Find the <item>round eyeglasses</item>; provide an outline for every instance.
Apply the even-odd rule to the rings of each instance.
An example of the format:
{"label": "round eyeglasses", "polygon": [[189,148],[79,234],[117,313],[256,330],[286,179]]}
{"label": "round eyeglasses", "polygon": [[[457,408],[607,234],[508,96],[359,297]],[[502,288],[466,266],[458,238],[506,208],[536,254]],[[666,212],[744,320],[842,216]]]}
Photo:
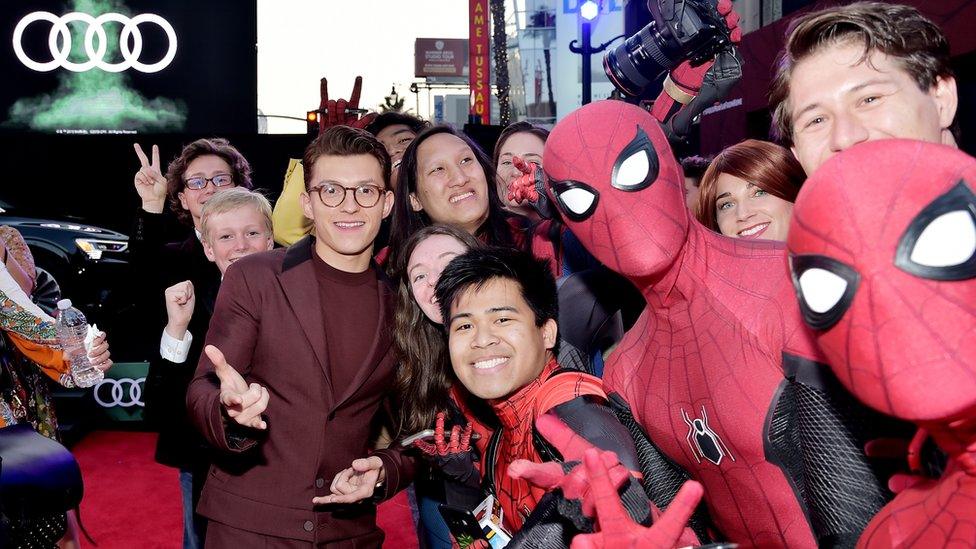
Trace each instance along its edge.
{"label": "round eyeglasses", "polygon": [[202,177],[194,177],[186,179],[185,182],[186,188],[194,190],[199,190],[205,188],[208,183],[212,183],[215,187],[221,187],[233,184],[233,176],[229,174],[217,174],[210,178]]}
{"label": "round eyeglasses", "polygon": [[352,191],[355,202],[361,207],[365,208],[369,208],[374,206],[378,203],[383,191],[379,186],[371,184],[365,184],[354,187],[346,187],[336,184],[328,183],[310,189],[309,193],[317,193],[321,201],[325,206],[332,207],[337,207],[341,205],[345,199],[347,192]]}

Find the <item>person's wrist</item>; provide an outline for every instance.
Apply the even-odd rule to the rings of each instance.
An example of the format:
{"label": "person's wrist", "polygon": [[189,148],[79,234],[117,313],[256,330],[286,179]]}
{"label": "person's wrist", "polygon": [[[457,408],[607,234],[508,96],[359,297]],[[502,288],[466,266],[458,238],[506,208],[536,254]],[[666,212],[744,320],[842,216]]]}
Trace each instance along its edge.
{"label": "person's wrist", "polygon": [[684,105],[689,104],[696,96],[688,91],[672,80],[670,73],[666,77],[664,81],[663,87],[666,93],[676,101]]}
{"label": "person's wrist", "polygon": [[188,323],[168,323],[164,329],[167,334],[174,339],[182,341],[184,338],[188,328]]}
{"label": "person's wrist", "polygon": [[149,213],[159,214],[163,212],[165,204],[165,199],[160,200],[142,200],[142,209]]}

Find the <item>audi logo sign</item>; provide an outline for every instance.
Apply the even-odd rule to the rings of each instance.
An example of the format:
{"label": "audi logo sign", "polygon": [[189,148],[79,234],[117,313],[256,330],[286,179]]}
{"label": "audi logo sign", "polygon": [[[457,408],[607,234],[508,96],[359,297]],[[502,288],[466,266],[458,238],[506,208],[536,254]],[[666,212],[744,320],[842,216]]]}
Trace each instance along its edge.
{"label": "audi logo sign", "polygon": [[[106,13],[96,17],[80,12],[71,12],[59,17],[51,12],[39,11],[28,14],[17,23],[13,35],[13,49],[20,62],[34,71],[47,72],[60,68],[75,72],[85,72],[95,68],[110,72],[120,72],[131,68],[144,73],[155,73],[167,67],[173,60],[177,51],[177,36],[171,24],[158,15],[149,13],[130,17],[117,13]],[[48,46],[53,60],[43,62],[32,59],[25,53],[22,41],[23,35],[28,26],[37,22],[48,22],[52,25],[48,37]],[[138,26],[144,23],[156,24],[165,32],[168,42],[166,54],[158,62],[147,64],[139,61],[143,45],[143,38]],[[68,24],[74,22],[82,22],[88,25],[84,37],[84,50],[88,60],[80,63],[67,60],[72,48],[72,39]],[[109,63],[104,60],[109,45],[104,25],[107,21],[123,24],[118,43],[123,62]],[[132,49],[128,46],[132,37]]]}
{"label": "audi logo sign", "polygon": [[126,408],[134,406],[145,407],[142,398],[142,394],[145,381],[145,376],[136,379],[128,378],[113,379],[109,378],[104,379],[95,386],[94,397],[97,403],[104,408],[110,408],[118,406]]}

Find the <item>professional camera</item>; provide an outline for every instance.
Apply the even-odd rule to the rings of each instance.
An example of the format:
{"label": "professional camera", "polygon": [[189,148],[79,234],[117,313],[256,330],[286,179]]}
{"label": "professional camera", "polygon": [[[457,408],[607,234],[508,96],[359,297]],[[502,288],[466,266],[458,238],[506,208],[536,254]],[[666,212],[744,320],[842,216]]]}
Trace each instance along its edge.
{"label": "professional camera", "polygon": [[718,13],[713,0],[650,0],[648,6],[654,20],[619,46],[607,52],[604,58],[604,69],[612,83],[627,95],[638,97],[652,83],[658,81],[662,72],[672,70],[685,60],[691,60],[693,65],[699,65],[707,61],[731,44],[730,32],[722,16]]}

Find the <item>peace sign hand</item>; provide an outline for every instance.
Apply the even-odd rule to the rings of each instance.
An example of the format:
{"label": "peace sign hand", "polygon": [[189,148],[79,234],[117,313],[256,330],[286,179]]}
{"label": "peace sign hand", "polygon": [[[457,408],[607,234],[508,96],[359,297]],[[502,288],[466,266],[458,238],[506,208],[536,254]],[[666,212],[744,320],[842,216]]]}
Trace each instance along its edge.
{"label": "peace sign hand", "polygon": [[320,108],[321,114],[319,118],[320,132],[329,127],[337,125],[343,125],[363,129],[376,118],[377,113],[369,113],[360,118],[358,113],[346,113],[347,109],[353,110],[359,108],[362,85],[362,77],[357,75],[349,101],[345,99],[329,100],[328,83],[326,78],[320,79]]}
{"label": "peace sign hand", "polygon": [[167,190],[167,181],[162,173],[158,146],[152,145],[152,161],[150,161],[139,144],[135,142],[134,149],[140,161],[141,167],[134,177],[134,186],[142,201],[142,208],[149,213],[162,213],[165,205]]}
{"label": "peace sign hand", "polygon": [[266,388],[256,383],[248,384],[240,374],[231,366],[227,362],[222,352],[216,347],[212,345],[206,345],[205,352],[214,365],[214,370],[220,381],[220,401],[226,410],[227,416],[241,425],[261,430],[266,429],[268,424],[261,417],[269,402],[269,394]]}

